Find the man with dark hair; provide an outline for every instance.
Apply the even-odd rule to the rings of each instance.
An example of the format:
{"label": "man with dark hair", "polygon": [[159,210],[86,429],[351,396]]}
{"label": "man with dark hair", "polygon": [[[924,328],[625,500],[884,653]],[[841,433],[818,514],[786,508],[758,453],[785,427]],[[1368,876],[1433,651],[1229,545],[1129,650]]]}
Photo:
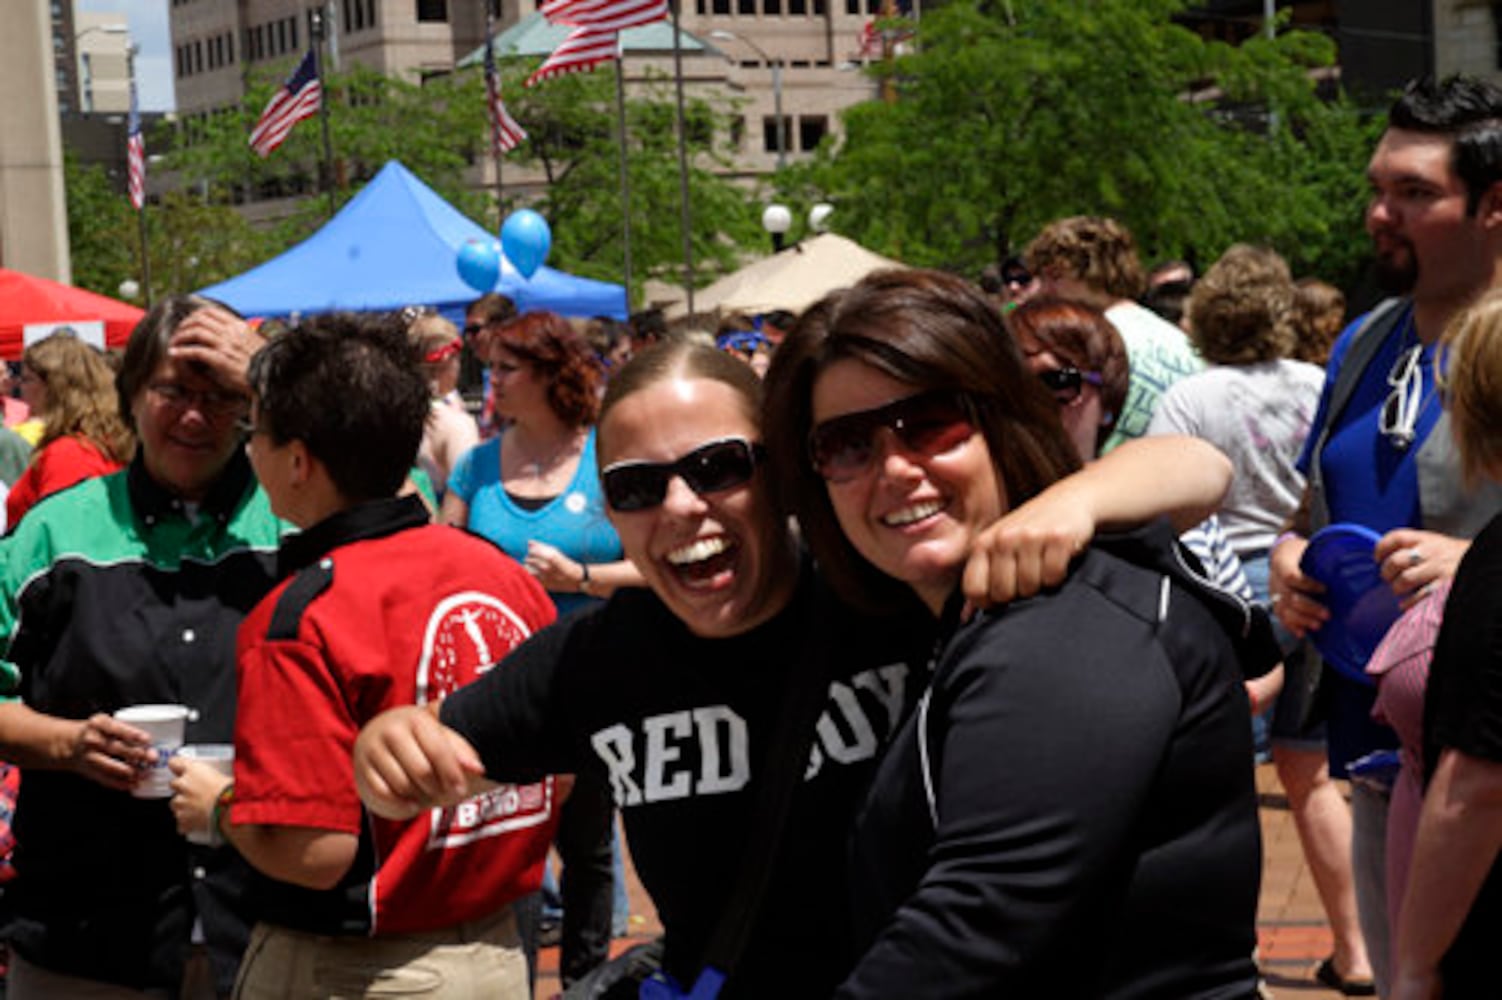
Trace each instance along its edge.
{"label": "man with dark hair", "polygon": [[376,819],[361,809],[349,757],[360,726],[386,707],[434,702],[473,680],[555,615],[545,591],[518,565],[484,540],[430,523],[419,500],[394,497],[413,461],[429,406],[428,391],[402,325],[386,317],[317,316],[266,345],[252,360],[249,380],[254,396],[247,451],[274,512],[302,529],[277,554],[284,580],[250,614],[239,632],[235,779],[230,782],[203,765],[177,760],[173,807],[181,830],[223,837],[266,878],[257,899],[259,917],[236,990],[243,998],[308,997],[351,989],[372,976],[421,983],[411,995],[527,997],[531,989],[511,902],[536,889],[555,824],[552,780],[501,788],[403,823]]}
{"label": "man with dark hair", "polygon": [[1175,381],[1204,367],[1181,330],[1138,304],[1137,299],[1146,291],[1146,281],[1133,236],[1123,224],[1111,218],[1078,216],[1057,220],[1045,227],[1026,249],[1026,264],[1037,281],[1038,294],[1081,301],[1102,311],[1120,333],[1128,351],[1130,375],[1128,396],[1101,451],[1108,451],[1126,440],[1145,434],[1160,395]]}
{"label": "man with dark hair", "polygon": [[[1502,505],[1502,490],[1466,490],[1434,377],[1434,347],[1451,318],[1487,289],[1502,283],[1502,91],[1482,80],[1455,77],[1412,82],[1389,112],[1389,123],[1367,167],[1371,196],[1365,224],[1375,243],[1379,277],[1394,296],[1344,330],[1332,351],[1324,390],[1300,464],[1309,481],[1299,513],[1271,551],[1271,589],[1276,614],[1299,637],[1323,627],[1329,616],[1321,600],[1322,587],[1299,570],[1308,535],[1327,524],[1350,521],[1384,534],[1374,555],[1396,594],[1410,601],[1451,575],[1473,536]],[[1308,723],[1322,718],[1327,726],[1328,760],[1338,774],[1360,759],[1397,747],[1393,732],[1370,721],[1373,690],[1312,661],[1293,656],[1275,724],[1275,746],[1317,733]],[[1387,795],[1370,777],[1352,785],[1351,841],[1356,899],[1378,993],[1387,994],[1389,946],[1384,855]],[[1310,859],[1337,846],[1346,808],[1323,770],[1322,755],[1305,746],[1302,760],[1311,771],[1294,780],[1312,786],[1299,794],[1321,798],[1312,814],[1325,817],[1323,830],[1300,827]],[[1496,766],[1447,751],[1434,776],[1432,791],[1462,780],[1471,766]],[[1328,963],[1327,982],[1342,983],[1351,971]]]}

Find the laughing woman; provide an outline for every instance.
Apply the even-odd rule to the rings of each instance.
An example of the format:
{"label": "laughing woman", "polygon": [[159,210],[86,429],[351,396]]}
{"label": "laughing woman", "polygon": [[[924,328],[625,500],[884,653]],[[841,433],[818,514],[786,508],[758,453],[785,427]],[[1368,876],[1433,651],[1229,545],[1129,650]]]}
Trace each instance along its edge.
{"label": "laughing woman", "polygon": [[1078,466],[1059,422],[1053,399],[1027,367],[989,302],[961,280],[928,271],[881,272],[813,308],[780,347],[769,374],[764,428],[774,471],[831,583],[850,601],[874,610],[920,607],[946,642],[917,712],[903,724],[881,762],[853,833],[851,885],[857,940],[866,950],[838,997],[918,997],[941,985],[946,996],[1252,997],[1258,979],[1251,959],[1260,857],[1246,703],[1233,634],[1245,634],[1252,622],[1250,607],[1205,590],[1184,569],[1166,524],[1091,545],[1059,590],[957,624],[962,570],[984,528]]}
{"label": "laughing woman", "polygon": [[[755,855],[753,824],[790,693],[817,670],[827,690],[804,777],[794,795],[787,829],[725,996],[827,997],[848,970],[853,955],[845,918],[845,835],[880,750],[910,707],[931,645],[933,625],[925,610],[873,619],[821,596],[824,587],[774,507],[761,458],[761,383],[744,363],[709,346],[675,343],[652,348],[623,367],[607,389],[599,425],[601,477],[612,520],[629,558],[641,568],[650,589],[621,589],[607,602],[542,632],[435,712],[399,709],[369,724],[356,746],[356,771],[367,806],[393,817],[461,798],[481,781],[552,772],[591,772],[613,786],[637,868],[665,927],[665,967],[681,982],[694,983],[744,860]],[[1133,477],[1119,478],[1137,450],[1172,447],[1162,439],[1123,447],[1092,470],[1092,484],[1059,484],[1069,512],[1086,514],[1082,535],[1034,528],[1021,510],[995,531],[997,547],[975,565],[977,585],[1003,594],[1020,579],[1030,586],[1100,518],[1142,516],[1167,499],[1213,507],[1227,480],[1211,449],[1191,442],[1194,476],[1156,476],[1145,507],[1125,506]]]}

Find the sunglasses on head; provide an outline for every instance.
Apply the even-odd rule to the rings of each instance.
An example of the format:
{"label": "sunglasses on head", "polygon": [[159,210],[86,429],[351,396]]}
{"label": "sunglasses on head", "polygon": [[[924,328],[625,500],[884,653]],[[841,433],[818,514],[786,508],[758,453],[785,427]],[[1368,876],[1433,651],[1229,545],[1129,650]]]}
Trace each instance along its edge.
{"label": "sunglasses on head", "polygon": [[1066,404],[1074,402],[1081,394],[1084,384],[1089,384],[1099,388],[1103,385],[1102,375],[1098,372],[1080,370],[1073,367],[1065,367],[1040,371],[1038,376],[1045,386],[1052,392],[1059,403]]}
{"label": "sunglasses on head", "polygon": [[904,448],[932,457],[954,449],[975,433],[973,412],[962,394],[938,390],[917,394],[873,409],[847,414],[821,422],[810,433],[809,448],[813,466],[826,481],[841,482],[855,478],[867,471],[878,456],[877,433],[883,429],[890,430]]}
{"label": "sunglasses on head", "polygon": [[743,485],[749,481],[764,453],[762,446],[738,437],[726,437],[705,443],[672,462],[623,461],[607,466],[600,475],[608,506],[619,512],[640,511],[661,505],[666,496],[669,484],[674,477],[680,477],[697,494],[720,492]]}

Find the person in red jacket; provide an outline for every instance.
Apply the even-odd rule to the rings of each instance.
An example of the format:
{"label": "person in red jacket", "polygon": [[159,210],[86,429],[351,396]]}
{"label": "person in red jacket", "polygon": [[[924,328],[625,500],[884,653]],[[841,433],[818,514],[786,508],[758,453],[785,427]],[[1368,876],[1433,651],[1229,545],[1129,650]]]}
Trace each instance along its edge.
{"label": "person in red jacket", "polygon": [[402,326],[391,319],[334,314],[316,317],[268,343],[251,362],[254,399],[247,452],[275,513],[304,530],[284,543],[278,555],[283,581],[249,614],[238,635],[239,686],[233,782],[199,763],[176,759],[173,808],[181,832],[205,831],[224,838],[266,879],[256,887],[257,923],[234,992],[241,998],[309,998],[360,993],[374,976],[421,997],[530,997],[529,975],[511,903],[536,889],[556,823],[554,779],[493,787],[454,805],[398,822],[377,819],[361,808],[350,755],[360,726],[388,707],[434,703],[483,674],[522,640],[554,619],[553,602],[522,567],[486,541],[430,522],[420,500],[395,496],[413,462],[429,408],[429,394]]}

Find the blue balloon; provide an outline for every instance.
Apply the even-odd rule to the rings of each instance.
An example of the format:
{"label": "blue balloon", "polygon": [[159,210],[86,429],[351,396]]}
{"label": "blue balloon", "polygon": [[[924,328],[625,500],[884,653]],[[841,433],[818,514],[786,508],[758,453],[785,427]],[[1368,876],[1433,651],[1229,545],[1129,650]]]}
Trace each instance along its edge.
{"label": "blue balloon", "polygon": [[551,233],[547,222],[539,213],[530,209],[520,209],[508,216],[501,229],[501,246],[506,257],[523,277],[529,280],[545,262],[551,247]]}
{"label": "blue balloon", "polygon": [[464,282],[479,293],[487,293],[494,289],[501,273],[500,246],[495,240],[470,238],[460,249],[456,263],[459,275]]}

